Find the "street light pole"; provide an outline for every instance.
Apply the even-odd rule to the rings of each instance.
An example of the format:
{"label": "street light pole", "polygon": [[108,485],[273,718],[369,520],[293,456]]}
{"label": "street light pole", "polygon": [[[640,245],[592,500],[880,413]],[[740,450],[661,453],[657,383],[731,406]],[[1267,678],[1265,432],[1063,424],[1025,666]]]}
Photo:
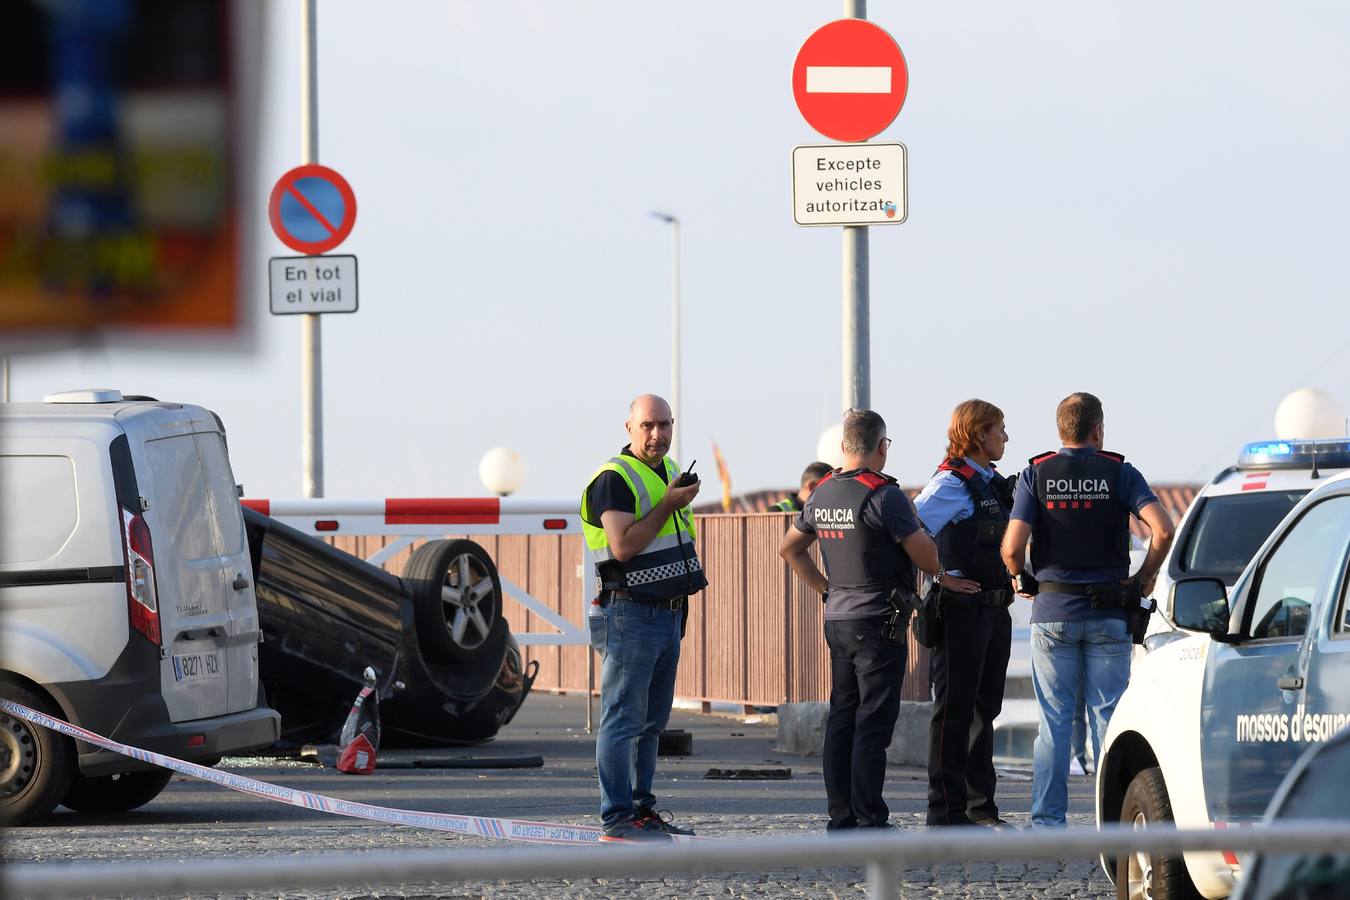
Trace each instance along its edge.
{"label": "street light pole", "polygon": [[671,274],[672,297],[671,304],[671,386],[670,401],[674,423],[669,454],[675,461],[683,463],[680,453],[679,431],[681,426],[680,407],[681,373],[680,369],[681,359],[680,270],[680,220],[674,214],[654,210],[651,215],[670,224],[672,245]]}

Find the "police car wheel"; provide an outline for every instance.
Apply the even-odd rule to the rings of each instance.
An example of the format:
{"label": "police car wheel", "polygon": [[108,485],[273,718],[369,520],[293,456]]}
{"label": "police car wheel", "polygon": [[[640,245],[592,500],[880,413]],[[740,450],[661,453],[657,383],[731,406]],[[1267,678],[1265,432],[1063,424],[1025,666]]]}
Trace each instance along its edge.
{"label": "police car wheel", "polygon": [[170,770],[157,767],[152,770],[116,774],[91,778],[76,776],[61,803],[71,810],[88,813],[120,813],[139,808],[154,799],[168,783],[173,774]]}
{"label": "police car wheel", "polygon": [[425,543],[413,553],[404,570],[404,579],[412,585],[418,644],[425,658],[432,663],[455,663],[474,660],[489,641],[494,626],[501,613],[502,589],[496,566],[483,547],[469,540],[441,540]]}
{"label": "police car wheel", "polygon": [[[68,737],[0,711],[0,826],[22,825],[51,812],[59,802],[74,774],[75,754],[73,743]],[[25,687],[7,682],[0,682],[0,696],[49,715],[61,716],[60,711],[44,697]]]}
{"label": "police car wheel", "polygon": [[[1116,895],[1119,900],[1172,900],[1196,898],[1200,896],[1193,885],[1181,856],[1160,856],[1143,851],[1116,856]],[[1173,823],[1173,815],[1161,769],[1155,766],[1139,772],[1130,784],[1124,796],[1120,824],[1138,829]]]}

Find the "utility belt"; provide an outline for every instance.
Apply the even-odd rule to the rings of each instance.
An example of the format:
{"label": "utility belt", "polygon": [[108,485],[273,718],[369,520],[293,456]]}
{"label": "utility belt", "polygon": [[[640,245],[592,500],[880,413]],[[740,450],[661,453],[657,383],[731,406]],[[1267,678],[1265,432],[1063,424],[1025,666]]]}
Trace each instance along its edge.
{"label": "utility belt", "polygon": [[1039,588],[1041,593],[1051,592],[1090,598],[1093,609],[1129,609],[1139,608],[1142,595],[1138,582],[1132,578],[1127,584],[1113,582],[1082,584],[1048,581],[1040,581]]}
{"label": "utility belt", "polygon": [[1011,605],[1015,597],[1015,593],[1009,589],[985,589],[973,594],[963,594],[941,588],[938,598],[939,604],[967,605],[998,608],[1004,608]]}
{"label": "utility belt", "polygon": [[594,605],[604,608],[616,600],[623,600],[664,610],[679,611],[686,609],[688,604],[688,596],[684,595],[659,599],[644,597],[635,597],[626,589],[602,589],[594,601]]}
{"label": "utility belt", "polygon": [[1093,609],[1120,609],[1125,612],[1127,625],[1133,643],[1142,645],[1152,613],[1158,608],[1155,600],[1143,596],[1139,583],[1136,579],[1130,579],[1125,585],[1114,582],[1096,584],[1074,584],[1059,582],[1040,581],[1040,590],[1090,597]]}

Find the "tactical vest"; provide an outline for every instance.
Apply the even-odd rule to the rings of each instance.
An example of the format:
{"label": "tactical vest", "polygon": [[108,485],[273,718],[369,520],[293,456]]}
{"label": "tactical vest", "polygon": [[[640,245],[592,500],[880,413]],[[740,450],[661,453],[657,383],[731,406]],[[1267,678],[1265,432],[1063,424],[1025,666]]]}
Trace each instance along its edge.
{"label": "tactical vest", "polygon": [[810,502],[812,521],[819,543],[830,588],[883,592],[902,586],[912,592],[914,583],[913,563],[886,530],[873,528],[863,521],[863,511],[869,497],[876,491],[896,484],[896,480],[867,469],[856,469],[829,475],[817,485]]}
{"label": "tactical vest", "polygon": [[1009,588],[1009,577],[1000,552],[1002,540],[1009,520],[1010,506],[1006,497],[1007,480],[995,471],[989,480],[964,459],[948,459],[940,465],[938,471],[950,472],[963,483],[974,505],[974,514],[958,522],[950,522],[940,530],[936,541],[943,569],[960,571],[964,577],[978,581],[985,590],[1001,590]]}
{"label": "tactical vest", "polygon": [[[597,584],[597,589],[625,587],[634,598],[656,600],[694,593],[706,587],[707,582],[695,549],[696,532],[692,512],[688,507],[678,510],[665,521],[657,535],[641,552],[625,561],[616,560],[604,529],[590,511],[587,496],[591,483],[605,471],[615,471],[624,479],[635,497],[634,514],[638,520],[649,514],[666,494],[667,485],[651,468],[636,458],[620,455],[611,459],[597,470],[583,492],[581,510],[583,533],[587,544],[598,564],[611,563],[623,572],[624,585]],[[673,482],[680,477],[680,467],[668,456],[663,461],[668,482]]]}
{"label": "tactical vest", "polygon": [[1100,450],[1090,456],[1050,452],[1032,458],[1039,513],[1032,533],[1031,560],[1033,568],[1038,571],[1046,567],[1075,569],[1129,568],[1129,510],[1121,493],[1123,456]]}

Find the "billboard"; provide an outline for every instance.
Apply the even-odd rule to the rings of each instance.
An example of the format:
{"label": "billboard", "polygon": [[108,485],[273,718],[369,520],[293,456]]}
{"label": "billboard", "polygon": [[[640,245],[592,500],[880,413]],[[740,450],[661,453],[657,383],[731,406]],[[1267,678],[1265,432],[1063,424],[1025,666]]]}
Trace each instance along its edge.
{"label": "billboard", "polygon": [[5,5],[0,33],[0,333],[8,343],[45,335],[160,330],[214,337],[232,337],[242,322],[241,231],[236,189],[252,167],[250,155],[256,105],[240,88],[239,17],[233,0],[12,0]]}

